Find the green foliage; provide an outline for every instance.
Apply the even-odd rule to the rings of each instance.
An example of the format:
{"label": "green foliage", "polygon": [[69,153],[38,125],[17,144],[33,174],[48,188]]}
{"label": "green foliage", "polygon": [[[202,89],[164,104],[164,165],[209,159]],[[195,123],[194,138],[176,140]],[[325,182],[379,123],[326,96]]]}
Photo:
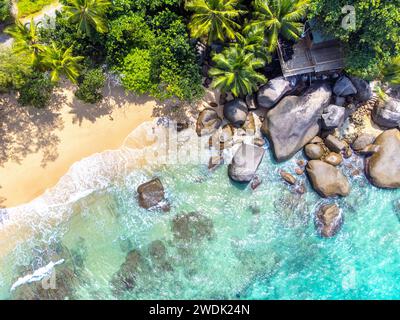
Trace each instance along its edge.
{"label": "green foliage", "polygon": [[[311,0],[310,18],[315,18],[318,26],[328,34],[332,35],[342,40],[346,45],[346,59],[347,71],[352,74],[366,79],[371,80],[378,76],[381,65],[388,63],[394,57],[400,54],[400,0],[354,0],[349,2],[348,0]],[[349,4],[354,5],[356,12],[356,26],[355,30],[341,28],[341,21],[345,15],[341,11],[342,7]]]}
{"label": "green foliage", "polygon": [[42,108],[46,107],[49,103],[53,91],[54,85],[46,74],[42,73],[35,73],[27,79],[24,85],[20,88],[19,93],[20,93],[18,101],[22,106],[33,106],[38,108]]}
{"label": "green foliage", "polygon": [[102,92],[105,82],[105,76],[102,70],[99,68],[97,69],[93,69],[85,72],[83,77],[79,84],[79,86],[75,93],[76,97],[81,100],[88,103],[95,103],[101,101],[103,97]]}
{"label": "green foliage", "polygon": [[310,0],[255,0],[254,5],[255,11],[253,17],[254,20],[249,24],[249,27],[263,27],[267,34],[268,44],[268,49],[271,53],[276,49],[278,42],[278,37],[280,33],[285,39],[292,40],[298,40],[303,28],[303,24],[300,21],[305,17],[308,6]]}
{"label": "green foliage", "polygon": [[153,93],[154,89],[154,85],[151,78],[151,66],[152,62],[151,60],[149,51],[145,49],[139,49],[135,48],[137,49],[133,49],[131,53],[125,57],[122,70],[122,82],[125,88],[132,91],[137,94]]}
{"label": "green foliage", "polygon": [[11,20],[12,16],[10,11],[11,7],[11,1],[9,0],[0,0],[0,24],[3,23],[5,23]]}
{"label": "green foliage", "polygon": [[235,21],[240,15],[245,13],[245,11],[236,9],[240,0],[191,0],[186,5],[186,9],[194,12],[194,13],[188,26],[191,31],[192,37],[197,38],[207,37],[209,45],[216,40],[224,41],[226,39],[235,39],[235,29],[239,29],[240,25]]}
{"label": "green foliage", "polygon": [[67,48],[72,47],[74,56],[85,56],[88,64],[100,64],[104,62],[105,56],[105,35],[100,33],[93,33],[90,37],[86,33],[76,32],[76,26],[71,24],[65,16],[58,12],[55,20],[50,27],[43,28],[39,28],[40,40],[43,44],[49,45],[54,42],[59,48]]}
{"label": "green foliage", "polygon": [[107,44],[106,42],[108,61],[110,65],[117,65],[121,64],[124,58],[130,52],[131,48],[145,49],[152,45],[154,41],[154,35],[150,28],[142,17],[134,13],[127,15],[121,16],[110,23],[110,30],[107,37]]}
{"label": "green foliage", "polygon": [[392,61],[383,67],[381,72],[382,74],[383,81],[388,82],[391,84],[396,85],[400,85],[400,56],[392,59]]}
{"label": "green foliage", "polygon": [[17,3],[18,13],[18,17],[20,18],[25,17],[32,14],[40,11],[41,10],[47,5],[51,4],[55,0],[18,0]]}
{"label": "green foliage", "polygon": [[107,11],[112,3],[107,0],[67,0],[67,3],[64,7],[65,13],[70,23],[77,25],[77,29],[91,37],[94,30],[100,33],[105,33],[108,29],[107,20],[105,16]]}
{"label": "green foliage", "polygon": [[135,13],[140,14],[143,16],[148,15],[152,15],[163,12],[166,9],[178,9],[183,0],[112,0],[112,6],[108,12],[108,16],[113,19],[114,19],[122,15],[128,15],[131,13]]}
{"label": "green foliage", "polygon": [[30,64],[25,56],[21,55],[17,55],[13,53],[10,49],[4,48],[0,50],[0,93],[4,93],[13,90],[17,90],[21,88],[25,82],[32,72]]}
{"label": "green foliage", "polygon": [[[113,46],[111,51],[113,52],[119,47],[122,53],[130,48],[131,52],[125,57],[122,63],[116,66],[116,69],[121,72],[123,84],[128,89],[133,91],[138,94],[148,93],[156,98],[165,99],[175,97],[181,100],[194,100],[200,97],[202,93],[200,68],[197,61],[197,57],[194,49],[190,42],[185,25],[178,15],[169,11],[164,11],[154,17],[148,23],[147,27],[143,26],[144,20],[134,15],[134,19],[138,26],[141,26],[142,31],[134,35],[133,41],[129,40],[129,37],[122,37],[121,43],[115,41],[111,42],[114,45],[116,42],[118,46]],[[115,59],[112,54],[107,60],[114,59],[117,63],[119,59]],[[122,41],[130,41],[126,45]],[[114,21],[121,20],[121,16]]]}
{"label": "green foliage", "polygon": [[80,56],[73,56],[71,47],[65,50],[58,48],[54,42],[49,46],[44,47],[42,56],[41,63],[45,69],[50,71],[51,81],[54,83],[58,82],[60,78],[60,75],[65,75],[71,82],[76,83],[79,76],[80,66],[79,62],[84,58]]}
{"label": "green foliage", "polygon": [[30,57],[30,62],[33,66],[37,66],[40,62],[40,54],[43,50],[42,45],[41,47],[39,36],[37,24],[35,24],[32,17],[30,23],[21,24],[23,23],[19,20],[16,20],[15,25],[5,31],[5,32],[14,38],[13,51],[18,54],[22,54]]}
{"label": "green foliage", "polygon": [[264,35],[264,28],[257,26],[251,26],[243,30],[243,34],[238,33],[236,34],[237,42],[247,53],[253,54],[256,58],[260,58],[266,61],[271,62],[271,56],[268,50],[266,41]]}
{"label": "green foliage", "polygon": [[237,45],[224,50],[221,54],[217,54],[213,57],[214,67],[209,70],[209,74],[213,77],[212,87],[221,89],[222,92],[232,92],[235,97],[241,96],[242,97],[253,92],[257,89],[257,85],[267,81],[265,77],[256,71],[258,69],[263,67],[266,61],[254,57],[253,53],[246,53],[245,49]]}

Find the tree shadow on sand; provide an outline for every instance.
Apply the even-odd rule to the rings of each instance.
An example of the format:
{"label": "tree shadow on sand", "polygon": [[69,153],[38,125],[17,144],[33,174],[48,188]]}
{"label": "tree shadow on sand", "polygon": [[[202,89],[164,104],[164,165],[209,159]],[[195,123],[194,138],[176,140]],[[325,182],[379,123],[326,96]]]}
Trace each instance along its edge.
{"label": "tree shadow on sand", "polygon": [[63,103],[63,96],[55,93],[52,99],[51,106],[45,109],[40,109],[32,107],[23,107],[18,105],[15,95],[0,95],[0,166],[4,166],[7,161],[12,161],[20,163],[28,154],[42,152],[42,162],[41,164],[44,168],[49,161],[53,161],[58,157],[57,146],[60,141],[58,137],[55,133],[56,130],[62,130],[63,124],[60,114],[58,111]]}

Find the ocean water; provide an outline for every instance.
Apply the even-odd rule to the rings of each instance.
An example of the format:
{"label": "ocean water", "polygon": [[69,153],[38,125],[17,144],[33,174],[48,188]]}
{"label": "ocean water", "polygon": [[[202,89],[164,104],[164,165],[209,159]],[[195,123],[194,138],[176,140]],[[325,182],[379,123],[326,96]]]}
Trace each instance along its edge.
{"label": "ocean water", "polygon": [[[268,148],[257,173],[263,183],[254,191],[250,186],[233,183],[228,177],[226,164],[210,173],[206,164],[149,164],[143,155],[149,150],[153,137],[143,133],[150,127],[142,127],[129,137],[123,149],[95,155],[76,163],[55,188],[31,204],[3,211],[0,229],[0,299],[19,298],[20,291],[9,291],[17,279],[61,258],[65,261],[56,267],[55,277],[64,277],[63,268],[71,270],[72,276],[62,283],[68,288],[67,295],[59,294],[58,298],[81,299],[398,299],[400,295],[400,191],[378,189],[370,185],[362,173],[353,177],[351,173],[362,166],[362,159],[354,157],[345,161],[343,171],[351,178],[352,190],[347,198],[322,199],[314,193],[304,175],[297,179],[306,186],[307,192],[301,195],[281,180],[278,170],[294,171],[296,159],[304,159],[301,153],[286,163],[278,164],[274,161]],[[166,197],[171,205],[170,212],[144,210],[137,205],[136,186],[154,177],[159,177],[166,190]],[[314,217],[319,206],[325,203],[337,203],[343,212],[344,224],[336,237],[328,239],[321,238],[316,230]],[[177,217],[193,212],[199,214],[208,227],[196,236],[181,239],[173,232]],[[123,286],[117,275],[127,256],[133,249],[140,254],[140,265],[132,287]],[[161,258],[150,251],[155,242],[164,244],[165,251]],[[193,131],[180,140],[189,149],[193,148]],[[151,145],[152,151],[162,149],[158,146]]]}

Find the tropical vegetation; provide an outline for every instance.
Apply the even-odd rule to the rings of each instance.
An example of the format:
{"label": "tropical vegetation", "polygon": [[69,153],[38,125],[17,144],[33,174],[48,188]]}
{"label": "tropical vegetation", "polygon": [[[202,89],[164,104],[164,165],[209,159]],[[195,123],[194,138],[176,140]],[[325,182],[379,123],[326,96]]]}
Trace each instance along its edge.
{"label": "tropical vegetation", "polygon": [[11,11],[11,1],[9,0],[0,0],[0,24],[9,22],[12,18]]}
{"label": "tropical vegetation", "polygon": [[[346,72],[367,79],[380,79],[394,85],[399,84],[400,29],[400,0],[382,0],[378,1],[356,0],[352,1],[357,13],[355,29],[340,28],[343,17],[342,7],[348,4],[346,0],[116,0],[62,0],[63,6],[56,14],[51,23],[22,22],[18,19],[6,32],[14,38],[12,52],[3,49],[0,53],[3,58],[0,62],[0,92],[25,90],[21,103],[26,104],[32,90],[39,90],[33,83],[50,82],[46,92],[50,92],[62,78],[67,79],[77,86],[75,93],[76,97],[88,103],[96,103],[102,99],[102,90],[108,74],[112,74],[127,90],[137,94],[146,94],[159,99],[174,99],[184,102],[194,102],[203,95],[204,87],[210,86],[240,97],[250,94],[267,81],[266,72],[269,64],[277,59],[277,48],[279,43],[292,44],[303,36],[305,21],[310,20],[325,33],[336,37],[344,43],[346,54]],[[0,0],[0,19],[9,13],[9,0]],[[43,93],[39,101],[31,104],[40,105],[49,100]],[[24,85],[29,82],[31,89]]]}
{"label": "tropical vegetation", "polygon": [[26,17],[32,14],[36,13],[41,10],[46,6],[51,4],[56,1],[54,0],[19,0],[15,3],[17,3],[18,14],[18,18],[21,18]]}

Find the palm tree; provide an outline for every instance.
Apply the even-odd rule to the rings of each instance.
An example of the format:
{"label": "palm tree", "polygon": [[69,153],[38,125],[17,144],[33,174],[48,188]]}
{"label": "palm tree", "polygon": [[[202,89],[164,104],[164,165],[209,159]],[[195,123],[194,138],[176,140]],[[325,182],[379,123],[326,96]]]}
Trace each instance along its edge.
{"label": "palm tree", "polygon": [[391,62],[383,67],[381,71],[383,81],[388,82],[391,84],[396,85],[400,85],[400,56],[398,57],[393,58]]}
{"label": "palm tree", "polygon": [[79,76],[80,68],[79,62],[84,58],[80,56],[74,57],[72,54],[72,47],[65,50],[59,48],[53,43],[49,46],[45,47],[42,56],[42,63],[44,67],[50,71],[51,79],[52,82],[58,82],[61,74],[66,75],[71,82],[76,83]]}
{"label": "palm tree", "polygon": [[267,44],[264,35],[264,29],[259,26],[252,26],[243,30],[243,34],[236,33],[236,39],[238,44],[248,53],[252,53],[255,57],[260,58],[266,61],[271,62],[271,56],[267,48]]}
{"label": "palm tree", "polygon": [[186,10],[195,11],[188,26],[191,32],[192,37],[195,38],[208,37],[208,44],[210,44],[216,40],[234,39],[235,35],[235,29],[239,29],[240,25],[233,20],[238,17],[246,11],[235,9],[239,2],[239,0],[191,0],[186,5]]}
{"label": "palm tree", "polygon": [[25,54],[31,58],[30,62],[34,67],[39,66],[40,54],[43,50],[43,46],[39,42],[38,25],[41,23],[35,24],[32,17],[31,22],[23,24],[20,20],[16,20],[14,26],[6,30],[5,32],[14,38],[13,51],[18,54]]}
{"label": "palm tree", "polygon": [[253,92],[257,89],[257,84],[266,82],[267,80],[264,76],[255,70],[265,66],[265,61],[259,58],[254,57],[253,53],[246,53],[245,49],[238,45],[235,45],[214,56],[213,59],[215,66],[209,70],[209,74],[213,79],[212,87],[221,89],[222,92],[232,92],[235,97],[242,97]]}
{"label": "palm tree", "polygon": [[108,30],[106,17],[105,16],[106,13],[111,4],[111,2],[107,0],[67,0],[67,3],[64,7],[68,17],[68,19],[71,23],[78,24],[78,29],[90,36],[94,28],[98,33],[103,33]]}
{"label": "palm tree", "polygon": [[299,21],[305,17],[310,0],[255,0],[254,4],[255,8],[254,19],[247,28],[256,26],[264,28],[266,32],[268,40],[268,49],[271,53],[276,49],[279,35],[280,33],[285,39],[297,41],[300,37],[304,25]]}

